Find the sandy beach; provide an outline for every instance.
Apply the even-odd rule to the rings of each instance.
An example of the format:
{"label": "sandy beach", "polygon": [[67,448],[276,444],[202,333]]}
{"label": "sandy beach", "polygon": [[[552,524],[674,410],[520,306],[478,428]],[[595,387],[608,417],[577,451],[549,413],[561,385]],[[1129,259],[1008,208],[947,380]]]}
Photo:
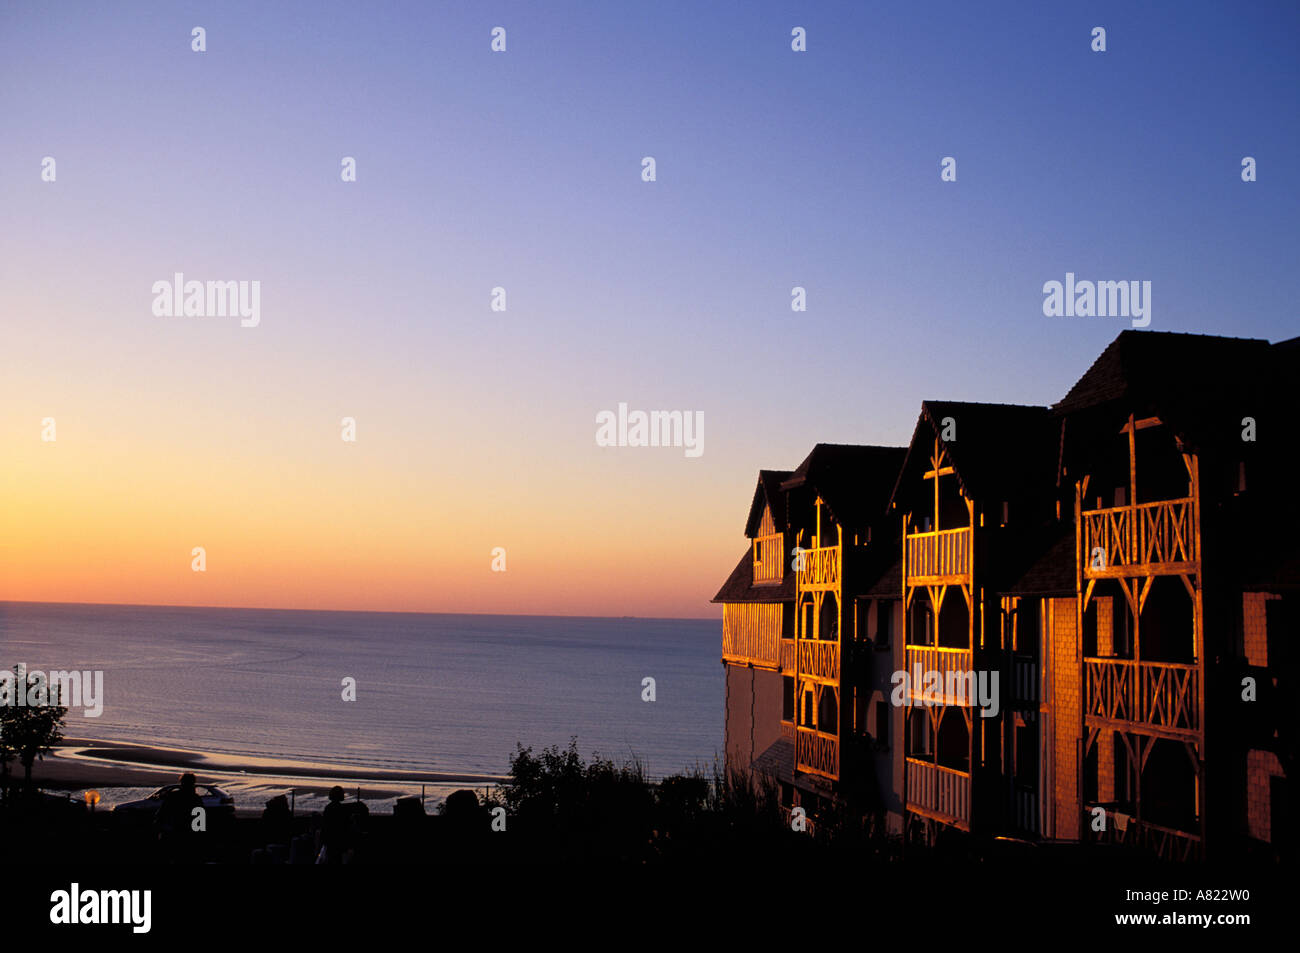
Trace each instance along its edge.
{"label": "sandy beach", "polygon": [[160,786],[174,782],[179,774],[188,771],[197,774],[200,783],[216,784],[235,796],[240,813],[260,812],[267,798],[291,791],[308,810],[319,801],[322,807],[328,790],[337,784],[369,801],[381,801],[423,792],[432,800],[441,799],[458,788],[480,789],[497,784],[503,779],[493,775],[430,773],[366,769],[302,762],[206,755],[200,752],[85,739],[68,738],[33,766],[33,781],[46,790],[66,792],[79,798],[86,789],[99,791],[103,808],[141,797]]}

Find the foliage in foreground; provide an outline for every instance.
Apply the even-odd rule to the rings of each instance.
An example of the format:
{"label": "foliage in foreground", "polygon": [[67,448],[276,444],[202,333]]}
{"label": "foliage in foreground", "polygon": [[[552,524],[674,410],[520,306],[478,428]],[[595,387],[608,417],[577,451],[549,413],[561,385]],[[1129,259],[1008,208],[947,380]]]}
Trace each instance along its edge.
{"label": "foliage in foreground", "polygon": [[554,859],[602,858],[645,863],[727,852],[729,856],[802,849],[812,841],[807,835],[794,833],[783,823],[776,786],[769,781],[758,781],[743,773],[724,774],[715,766],[711,776],[698,769],[652,783],[638,759],[619,764],[595,754],[589,762],[579,755],[575,738],[565,749],[550,745],[539,753],[520,745],[510,760],[510,782],[491,792],[487,807],[505,807],[511,830],[529,842],[531,849]]}

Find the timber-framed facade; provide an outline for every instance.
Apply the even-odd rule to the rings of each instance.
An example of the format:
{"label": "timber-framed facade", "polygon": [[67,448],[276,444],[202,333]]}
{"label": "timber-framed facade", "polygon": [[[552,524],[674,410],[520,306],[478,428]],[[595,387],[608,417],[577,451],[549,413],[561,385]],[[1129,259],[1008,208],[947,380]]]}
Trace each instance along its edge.
{"label": "timber-framed facade", "polygon": [[[723,660],[728,672],[727,765],[776,779],[786,808],[804,806],[815,827],[870,819],[886,833],[919,842],[1000,836],[1035,841],[1119,844],[1176,861],[1227,855],[1294,856],[1296,707],[1285,692],[1294,684],[1300,578],[1300,496],[1286,478],[1291,454],[1280,428],[1297,403],[1284,376],[1300,355],[1300,338],[1281,343],[1194,335],[1123,331],[1058,403],[1050,407],[925,401],[907,449],[819,444],[794,471],[761,471],[746,527],[747,552],[716,598],[724,612]],[[973,690],[996,685],[993,705]]]}

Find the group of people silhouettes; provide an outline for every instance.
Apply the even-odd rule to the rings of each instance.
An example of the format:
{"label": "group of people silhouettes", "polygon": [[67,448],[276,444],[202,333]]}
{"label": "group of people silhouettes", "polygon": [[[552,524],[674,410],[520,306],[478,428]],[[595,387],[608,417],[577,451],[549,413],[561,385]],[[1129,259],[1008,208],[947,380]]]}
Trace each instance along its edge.
{"label": "group of people silhouettes", "polygon": [[[207,831],[207,818],[202,816],[203,802],[197,790],[197,779],[193,773],[180,775],[179,785],[165,794],[154,818],[154,829],[163,857],[170,863],[198,863],[205,856],[201,835]],[[316,864],[345,864],[354,862],[365,831],[369,810],[359,798],[349,803],[341,786],[335,786],[329,791],[327,804],[320,816],[314,839],[314,855]],[[293,814],[285,795],[278,795],[268,801],[262,816],[262,830],[268,845],[294,845],[295,855],[299,846],[295,843]]]}

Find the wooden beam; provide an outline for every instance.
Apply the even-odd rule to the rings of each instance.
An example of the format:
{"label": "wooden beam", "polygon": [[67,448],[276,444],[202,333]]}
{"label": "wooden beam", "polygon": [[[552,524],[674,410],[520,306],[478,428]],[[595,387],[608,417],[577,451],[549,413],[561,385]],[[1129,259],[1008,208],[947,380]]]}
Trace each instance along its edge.
{"label": "wooden beam", "polygon": [[1130,414],[1128,436],[1130,459],[1130,478],[1128,506],[1133,507],[1137,504],[1136,483],[1136,451],[1135,436],[1136,430],[1133,415]]}

